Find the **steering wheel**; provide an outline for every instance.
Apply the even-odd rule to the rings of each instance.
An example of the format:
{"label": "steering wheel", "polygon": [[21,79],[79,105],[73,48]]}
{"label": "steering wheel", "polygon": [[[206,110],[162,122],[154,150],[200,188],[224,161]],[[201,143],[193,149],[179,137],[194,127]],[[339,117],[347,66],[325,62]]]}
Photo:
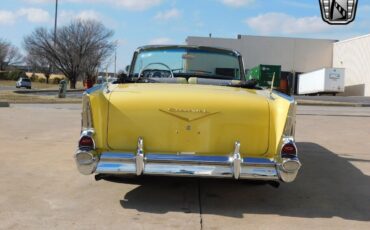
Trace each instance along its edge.
{"label": "steering wheel", "polygon": [[150,63],[140,70],[138,77],[137,81],[138,80],[140,79],[143,72],[144,71],[147,69],[148,69],[149,66],[157,64],[157,65],[161,65],[167,68],[169,71],[171,75],[171,78],[174,78],[174,75],[172,69],[167,65],[163,63],[159,62],[155,63]]}

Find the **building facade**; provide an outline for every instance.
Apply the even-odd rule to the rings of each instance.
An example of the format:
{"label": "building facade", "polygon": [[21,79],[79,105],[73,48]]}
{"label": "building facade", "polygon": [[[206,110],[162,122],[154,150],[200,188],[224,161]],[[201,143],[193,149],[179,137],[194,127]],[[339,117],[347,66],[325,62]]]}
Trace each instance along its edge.
{"label": "building facade", "polygon": [[293,72],[306,72],[326,67],[332,67],[333,45],[337,40],[315,39],[294,38],[278,37],[250,36],[238,35],[238,39],[200,37],[188,37],[185,42],[189,45],[194,45],[213,46],[237,50],[243,55],[245,67],[248,69],[252,68],[260,64],[275,65],[282,65],[282,71]]}
{"label": "building facade", "polygon": [[367,35],[334,43],[333,54],[333,67],[345,68],[345,95],[350,96],[370,96],[370,34]]}
{"label": "building facade", "polygon": [[296,76],[301,73],[308,72],[322,68],[328,67],[332,67],[333,59],[333,44],[338,40],[316,39],[278,37],[253,36],[245,35],[238,35],[237,39],[223,38],[201,37],[195,37],[191,36],[186,39],[186,43],[189,45],[206,46],[211,46],[237,50],[242,54],[245,67],[248,70],[260,64],[271,65],[281,65],[282,73],[282,77],[286,77],[290,79],[293,94],[296,90]]}

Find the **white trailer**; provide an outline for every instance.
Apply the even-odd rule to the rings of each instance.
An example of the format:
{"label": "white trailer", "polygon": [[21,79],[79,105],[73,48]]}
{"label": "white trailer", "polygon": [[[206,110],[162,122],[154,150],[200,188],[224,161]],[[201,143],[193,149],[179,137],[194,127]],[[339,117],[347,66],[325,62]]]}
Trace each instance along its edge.
{"label": "white trailer", "polygon": [[310,94],[329,93],[334,94],[344,92],[344,82],[345,72],[344,68],[325,68],[314,71],[298,75],[298,95],[306,94]]}

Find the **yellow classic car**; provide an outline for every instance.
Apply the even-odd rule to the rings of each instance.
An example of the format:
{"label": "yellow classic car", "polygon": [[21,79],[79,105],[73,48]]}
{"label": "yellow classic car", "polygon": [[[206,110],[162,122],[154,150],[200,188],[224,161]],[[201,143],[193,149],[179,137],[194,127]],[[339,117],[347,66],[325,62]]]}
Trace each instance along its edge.
{"label": "yellow classic car", "polygon": [[126,77],[120,78],[115,82],[97,85],[85,92],[83,97],[82,126],[81,134],[75,158],[79,171],[84,174],[108,175],[112,174],[131,175],[153,175],[226,178],[293,182],[301,166],[297,153],[297,148],[294,141],[295,117],[296,103],[293,98],[271,89],[262,89],[252,80],[246,81],[242,57],[238,52],[219,48],[195,46],[179,46],[147,46],[138,48],[135,52]]}

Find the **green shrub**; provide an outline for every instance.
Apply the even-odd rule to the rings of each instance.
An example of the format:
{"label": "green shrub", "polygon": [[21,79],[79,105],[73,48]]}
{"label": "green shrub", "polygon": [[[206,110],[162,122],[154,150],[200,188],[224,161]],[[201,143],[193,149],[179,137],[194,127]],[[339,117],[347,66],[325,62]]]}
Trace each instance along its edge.
{"label": "green shrub", "polygon": [[44,78],[38,78],[38,82],[43,83],[47,82],[46,81],[46,79]]}
{"label": "green shrub", "polygon": [[0,72],[0,80],[7,80],[8,76],[8,72]]}
{"label": "green shrub", "polygon": [[52,79],[51,78],[51,83],[54,84],[59,84],[62,79],[63,78],[56,77]]}
{"label": "green shrub", "polygon": [[25,72],[20,70],[15,70],[8,72],[8,75],[6,80],[13,80],[15,81],[19,79],[20,77],[27,78],[27,76]]}
{"label": "green shrub", "polygon": [[38,81],[38,76],[34,73],[33,72],[30,78],[30,79],[32,82],[37,81]]}

